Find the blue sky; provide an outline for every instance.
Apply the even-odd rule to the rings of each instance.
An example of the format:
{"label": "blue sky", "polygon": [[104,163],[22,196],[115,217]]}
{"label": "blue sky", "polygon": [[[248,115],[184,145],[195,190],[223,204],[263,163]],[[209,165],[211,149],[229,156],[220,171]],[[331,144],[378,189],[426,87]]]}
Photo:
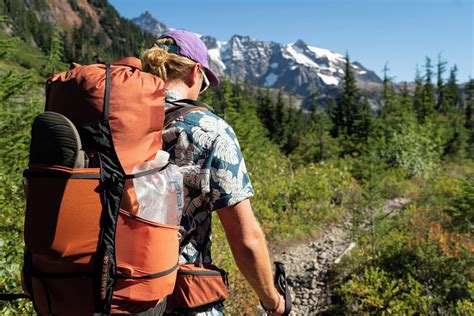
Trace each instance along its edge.
{"label": "blue sky", "polygon": [[173,28],[183,28],[205,35],[210,35],[224,41],[235,34],[252,36],[260,40],[287,43],[302,39],[309,45],[328,49],[342,53],[349,52],[351,60],[358,61],[381,76],[384,65],[387,61],[390,74],[397,81],[413,81],[417,63],[422,73],[426,55],[430,57],[435,65],[439,54],[448,62],[448,69],[455,64],[458,66],[458,77],[460,82],[464,82],[473,77],[474,57],[473,21],[474,17],[474,0],[300,0],[182,0],[178,1],[166,0],[109,0],[123,17],[130,18],[136,17],[146,10],[150,11],[158,20]]}

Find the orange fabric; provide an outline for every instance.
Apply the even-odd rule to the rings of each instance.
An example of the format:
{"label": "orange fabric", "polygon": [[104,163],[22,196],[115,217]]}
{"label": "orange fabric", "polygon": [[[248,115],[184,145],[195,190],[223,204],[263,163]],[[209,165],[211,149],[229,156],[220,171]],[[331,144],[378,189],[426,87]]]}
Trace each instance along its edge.
{"label": "orange fabric", "polygon": [[[102,189],[99,179],[77,179],[50,177],[46,175],[42,177],[28,177],[26,186],[27,200],[25,223],[25,238],[26,250],[32,254],[33,268],[41,272],[62,273],[95,272],[95,255],[99,238],[102,207],[100,196]],[[157,152],[162,146],[162,133],[164,117],[164,82],[159,78],[141,70],[141,63],[139,59],[128,57],[113,63],[111,67],[111,79],[109,122],[115,150],[125,173],[131,174],[134,166],[154,158]],[[175,266],[178,260],[178,226],[161,225],[141,220],[122,210],[118,219],[116,239],[116,254],[118,270],[125,274],[140,275],[162,272]],[[48,81],[48,99],[47,110],[58,112],[66,116],[77,126],[95,123],[102,120],[105,85],[105,64],[85,65],[74,64],[69,71],[54,75]],[[93,302],[94,288],[91,278],[48,278],[42,282],[34,276],[33,280],[34,296],[41,314],[48,314],[44,285],[53,299],[52,313],[62,315],[91,314],[94,308]],[[117,279],[114,289],[112,312],[128,311],[135,312],[146,310],[172,292],[176,278],[176,269],[168,275],[154,279],[132,280]],[[122,200],[122,208],[134,215],[138,207],[133,181],[128,180],[126,184]],[[100,174],[99,168],[73,169],[57,166],[30,165],[30,171]],[[93,167],[97,166],[97,159],[92,159]],[[83,148],[90,154],[91,149]]]}
{"label": "orange fabric", "polygon": [[[28,250],[34,253],[58,256],[63,260],[73,256],[75,261],[81,259],[81,256],[89,256],[96,252],[102,208],[100,198],[100,181],[96,179],[75,179],[48,177],[31,177],[27,179],[28,191],[25,220],[25,243]],[[30,168],[30,170],[65,172],[71,174],[91,173],[98,174],[99,169],[71,169],[63,167],[39,168]]]}
{"label": "orange fabric", "polygon": [[[45,177],[27,177],[27,186],[28,190],[25,220],[25,240],[26,250],[32,253],[32,261],[33,269],[42,273],[83,273],[90,274],[94,272],[94,256],[97,246],[100,227],[99,223],[102,210],[100,199],[100,184],[98,179],[76,179],[62,178],[43,176]],[[51,313],[58,315],[77,315],[92,314],[94,310],[93,292],[94,290],[92,277],[76,278],[60,278],[38,277],[33,277],[32,282],[35,303],[41,315],[49,315],[46,292],[51,298]],[[45,167],[31,165],[29,171],[48,172],[57,172],[70,174],[99,173],[99,169],[74,169],[58,166]],[[25,290],[25,280],[22,283]]]}
{"label": "orange fabric", "polygon": [[[67,278],[63,279],[45,278],[41,281],[37,278],[33,277],[32,284],[35,297],[35,304],[40,315],[61,315],[69,316],[92,315],[94,312],[94,304],[93,295],[89,295],[90,291],[94,289],[93,278]],[[51,313],[49,313],[48,304],[44,287],[48,288],[48,293],[51,299]]]}
{"label": "orange fabric", "polygon": [[[100,196],[100,181],[96,179],[79,179],[48,177],[47,172],[74,174],[99,173],[99,168],[81,169],[74,169],[58,166],[31,165],[30,171],[45,172],[46,176],[33,176],[26,179],[28,193],[25,220],[25,238],[26,250],[32,254],[33,269],[43,273],[95,273],[94,256],[96,252],[100,230],[100,218],[102,211]],[[147,221],[121,211],[117,221],[116,252],[118,271],[135,276],[161,272],[170,269],[178,262],[178,226],[160,224]],[[156,279],[133,280],[117,279],[114,292],[112,312],[131,311],[139,312],[148,309],[172,292],[176,278],[176,270],[167,275]],[[93,297],[94,291],[92,277],[76,278],[51,278],[45,277],[42,281],[52,299],[52,313],[63,315],[77,315],[92,314],[94,307]],[[44,288],[38,278],[33,277],[33,292],[40,314],[48,315],[47,302]]]}
{"label": "orange fabric", "polygon": [[[176,283],[173,293],[167,298],[167,309],[171,311],[173,310],[190,309],[205,305],[214,302],[227,299],[228,295],[227,287],[224,280],[224,277],[218,273],[215,275],[205,275],[206,273],[218,272],[222,271],[215,266],[208,264],[201,266],[196,266],[193,264],[184,264],[179,267]],[[201,273],[204,275],[186,275],[185,273],[190,271],[197,273]]]}
{"label": "orange fabric", "polygon": [[[126,275],[138,276],[161,272],[169,269],[176,265],[178,261],[178,252],[179,244],[178,233],[179,227],[177,226],[160,224],[144,220],[129,214],[125,212],[121,211],[119,215],[117,230],[116,245],[116,254],[118,270]],[[135,280],[130,280],[118,279],[115,286],[114,297],[117,300],[124,300],[141,302],[160,300],[172,292],[176,277],[176,270],[165,276],[153,279]]]}
{"label": "orange fabric", "polygon": [[[164,117],[164,83],[161,79],[146,72],[142,72],[140,60],[132,57],[128,57],[113,63],[111,69],[112,81],[110,99],[110,109],[109,118],[114,145],[121,164],[126,173],[131,173],[134,165],[153,158],[162,145],[162,133]],[[105,65],[96,64],[94,65],[77,66],[69,71],[54,75],[48,80],[49,94],[47,109],[64,115],[77,125],[82,125],[96,122],[102,119],[102,115],[105,85]]]}

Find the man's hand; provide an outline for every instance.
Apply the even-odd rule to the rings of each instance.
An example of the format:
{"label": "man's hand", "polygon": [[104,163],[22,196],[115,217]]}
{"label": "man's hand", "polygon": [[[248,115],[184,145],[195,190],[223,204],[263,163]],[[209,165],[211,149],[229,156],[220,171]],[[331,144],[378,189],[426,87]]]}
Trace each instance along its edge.
{"label": "man's hand", "polygon": [[[284,313],[285,309],[285,299],[283,295],[282,295],[276,290],[278,296],[277,301],[278,305],[275,310],[276,311],[272,313],[272,315],[277,316],[281,315]],[[275,303],[269,307],[271,305],[266,305],[262,302],[264,309],[268,310],[272,310],[275,306],[276,305]]]}

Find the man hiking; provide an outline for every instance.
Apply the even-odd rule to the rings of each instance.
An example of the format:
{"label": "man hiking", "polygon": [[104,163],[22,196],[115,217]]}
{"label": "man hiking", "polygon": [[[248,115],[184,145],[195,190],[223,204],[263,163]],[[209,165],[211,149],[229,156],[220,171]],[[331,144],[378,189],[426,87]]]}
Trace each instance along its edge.
{"label": "man hiking", "polygon": [[[274,286],[271,265],[264,235],[252,211],[250,200],[254,193],[236,135],[227,123],[207,109],[190,112],[173,121],[163,133],[163,147],[170,155],[170,162],[180,166],[183,173],[185,202],[181,224],[187,232],[180,256],[180,263],[211,263],[211,212],[217,211],[235,260],[238,267],[260,299],[262,307],[271,315],[282,315],[285,310],[285,299]],[[144,52],[142,56],[143,69],[165,80],[166,108],[171,108],[180,100],[200,106],[194,101],[210,86],[217,86],[220,82],[209,67],[209,56],[205,44],[193,33],[182,30],[173,30],[162,35],[151,48]],[[207,309],[197,315],[222,315],[222,302],[214,305],[210,304]]]}

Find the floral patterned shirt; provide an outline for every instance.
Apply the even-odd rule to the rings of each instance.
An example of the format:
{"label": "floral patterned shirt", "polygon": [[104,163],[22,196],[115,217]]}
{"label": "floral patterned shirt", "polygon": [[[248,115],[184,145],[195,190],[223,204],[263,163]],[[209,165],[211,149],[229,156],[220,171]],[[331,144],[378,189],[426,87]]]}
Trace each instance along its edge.
{"label": "floral patterned shirt", "polygon": [[[184,186],[184,207],[181,225],[187,230],[193,229],[195,232],[189,243],[185,246],[180,256],[180,263],[193,263],[200,254],[204,263],[211,262],[210,248],[211,244],[211,212],[217,210],[234,205],[254,195],[254,193],[236,135],[228,123],[209,111],[198,110],[186,114],[172,123],[163,133],[163,147],[170,155],[170,162],[179,166],[183,174]],[[167,107],[173,106],[167,102],[183,99],[176,91],[166,90]]]}

